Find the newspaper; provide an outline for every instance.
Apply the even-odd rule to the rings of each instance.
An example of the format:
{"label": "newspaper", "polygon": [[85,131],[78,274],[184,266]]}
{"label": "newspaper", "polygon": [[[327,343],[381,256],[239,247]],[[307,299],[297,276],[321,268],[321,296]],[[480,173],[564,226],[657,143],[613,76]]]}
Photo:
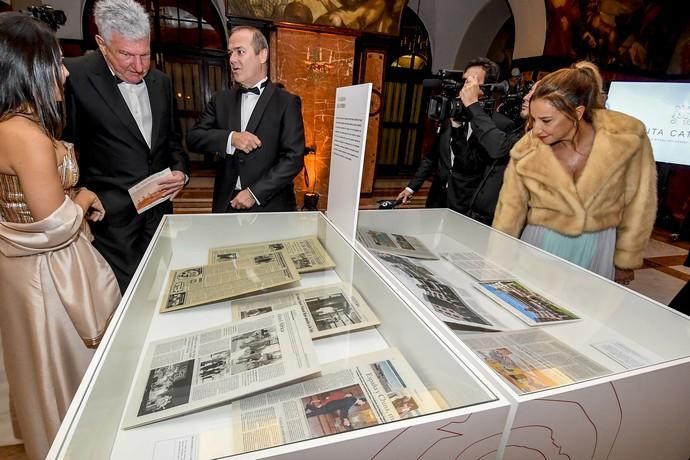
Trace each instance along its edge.
{"label": "newspaper", "polygon": [[277,251],[237,259],[229,262],[172,270],[169,274],[165,292],[160,307],[160,312],[167,312],[241,296],[292,283],[299,280],[300,276],[290,258],[282,251]]}
{"label": "newspaper", "polygon": [[521,394],[555,387],[608,375],[611,371],[570,347],[541,329],[525,329],[515,331],[463,336],[462,340],[507,382]]}
{"label": "newspaper", "polygon": [[153,342],[149,345],[143,360],[143,367],[138,371],[125,413],[123,428],[130,428],[177,416],[242,397],[318,373],[319,365],[307,326],[299,309],[291,308],[252,318]]}
{"label": "newspaper", "polygon": [[323,365],[321,377],[294,384],[263,394],[233,402],[232,407],[234,445],[237,453],[250,451],[321,436],[370,426],[439,411],[440,407],[410,366],[397,350],[392,348]]}
{"label": "newspaper", "polygon": [[451,325],[463,327],[477,328],[485,330],[504,330],[485,312],[479,313],[480,309],[471,295],[467,291],[454,287],[425,267],[417,264],[410,259],[389,254],[378,254],[377,257],[382,260],[389,266],[404,274],[403,283],[414,293],[443,321]]}
{"label": "newspaper", "polygon": [[264,254],[268,252],[283,250],[288,254],[296,267],[299,273],[304,273],[330,269],[336,266],[319,241],[317,237],[306,237],[288,240],[280,240],[248,245],[211,248],[209,251],[209,264],[219,263],[234,260],[240,257],[250,256]]}
{"label": "newspaper", "polygon": [[370,249],[384,253],[405,256],[422,259],[435,260],[439,258],[431,252],[419,239],[411,236],[384,232],[376,230],[364,228],[357,229],[357,239],[365,246]]}
{"label": "newspaper", "polygon": [[170,168],[167,168],[148,177],[131,187],[128,191],[136,209],[138,214],[140,214],[158,204],[169,199],[162,190],[159,190],[158,183],[159,180],[172,175]]}
{"label": "newspaper", "polygon": [[284,308],[294,306],[300,307],[306,320],[313,339],[376,326],[380,323],[378,319],[359,293],[351,286],[340,283],[309,289],[302,289],[286,292],[272,293],[232,302],[232,316],[233,320],[243,319]]}
{"label": "newspaper", "polygon": [[581,319],[577,315],[562,307],[557,305],[548,299],[526,287],[517,280],[480,283],[474,285],[477,289],[517,316],[531,326],[572,321]]}
{"label": "newspaper", "polygon": [[662,360],[657,357],[653,359],[642,355],[623,343],[613,340],[590,344],[590,345],[622,366],[626,369],[634,369],[650,365],[655,362],[659,362]]}
{"label": "newspaper", "polygon": [[471,251],[452,253],[440,253],[441,258],[449,262],[456,267],[481,282],[489,281],[513,280],[515,277],[498,266],[490,262],[476,253]]}

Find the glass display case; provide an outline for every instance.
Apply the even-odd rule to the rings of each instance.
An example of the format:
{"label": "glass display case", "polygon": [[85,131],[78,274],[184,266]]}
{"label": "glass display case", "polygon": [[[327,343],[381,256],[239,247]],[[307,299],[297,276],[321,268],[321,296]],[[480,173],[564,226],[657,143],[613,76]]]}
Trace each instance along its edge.
{"label": "glass display case", "polygon": [[[511,407],[493,381],[486,381],[475,363],[465,364],[435,323],[427,324],[424,312],[406,303],[369,262],[359,254],[321,213],[226,214],[222,215],[166,216],[146,253],[91,364],[50,451],[49,458],[90,459],[287,458],[322,459],[347,449],[350,458],[471,458],[498,451]],[[266,292],[232,291],[245,294],[233,300],[211,300],[227,295],[227,274],[218,274],[210,264],[215,258],[237,270],[232,251],[209,253],[209,249],[272,242],[250,256],[257,266],[284,254],[285,240],[316,237],[332,260],[331,268],[314,272],[304,269],[308,263],[286,256],[300,273],[298,280]],[[268,275],[254,269],[244,281],[263,289]],[[192,290],[203,305],[177,310],[191,299]],[[302,366],[306,372],[288,377],[290,366]],[[197,401],[188,411],[171,411]]]}
{"label": "glass display case", "polygon": [[527,451],[538,451],[547,458],[559,458],[566,453],[572,458],[657,458],[686,460],[690,455],[690,429],[683,416],[690,407],[690,392],[686,391],[690,375],[690,318],[613,282],[447,209],[400,210],[359,211],[357,249],[386,277],[392,287],[469,362],[473,362],[488,381],[492,381],[516,408],[502,452],[503,458],[531,458]]}

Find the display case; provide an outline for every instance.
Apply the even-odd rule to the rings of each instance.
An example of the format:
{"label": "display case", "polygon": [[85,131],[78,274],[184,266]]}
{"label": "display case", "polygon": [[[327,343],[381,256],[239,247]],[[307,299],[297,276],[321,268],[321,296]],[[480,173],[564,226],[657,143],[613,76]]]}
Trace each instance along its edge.
{"label": "display case", "polygon": [[[346,458],[476,458],[497,453],[511,408],[493,382],[483,379],[474,364],[465,364],[435,325],[424,322],[425,314],[408,305],[367,260],[360,255],[321,213],[276,213],[181,216],[165,216],[114,316],[51,448],[49,458],[94,459],[294,458],[305,459]],[[188,309],[160,312],[159,306],[171,292],[167,282],[170,270],[207,265],[211,248],[316,236],[334,262],[334,268],[301,274],[301,279],[280,290],[316,289],[339,282],[351,296],[355,291],[377,317],[378,325],[333,336],[313,338],[317,367],[324,372],[262,392],[253,399],[292,398],[291,405],[281,405],[282,417],[290,422],[261,428],[277,406],[269,406],[240,420],[240,412],[252,404],[215,402],[211,407],[126,430],[126,407],[139,406],[138,375],[154,375],[154,366],[146,358],[151,343],[233,322],[233,310],[241,302],[252,302],[253,297],[218,301]],[[358,391],[366,393],[353,410],[343,409],[327,413],[324,400],[336,400],[335,391],[351,396],[355,391],[324,370],[335,363],[357,363],[361,356],[392,353],[393,348],[410,366],[404,372],[382,365],[370,366],[381,390],[373,393],[367,381],[369,374],[362,374]],[[205,385],[204,365],[190,359],[189,378]],[[244,436],[249,445],[259,446],[239,453],[236,440]],[[398,397],[407,390],[415,390],[413,399]],[[332,381],[316,385],[314,379],[329,377]],[[424,411],[418,403],[423,400],[429,403]],[[376,413],[390,408],[392,415]],[[319,314],[332,312],[327,305]],[[182,374],[165,377],[176,380]],[[292,390],[279,392],[293,384]]]}
{"label": "display case", "polygon": [[[690,410],[690,319],[674,310],[539,249],[447,209],[401,210],[359,211],[357,248],[387,279],[392,287],[424,316],[426,323],[435,329],[488,379],[515,408],[501,451],[503,458],[686,459],[690,456],[690,427],[685,419]],[[424,246],[433,258],[404,257],[410,254],[424,257]]]}

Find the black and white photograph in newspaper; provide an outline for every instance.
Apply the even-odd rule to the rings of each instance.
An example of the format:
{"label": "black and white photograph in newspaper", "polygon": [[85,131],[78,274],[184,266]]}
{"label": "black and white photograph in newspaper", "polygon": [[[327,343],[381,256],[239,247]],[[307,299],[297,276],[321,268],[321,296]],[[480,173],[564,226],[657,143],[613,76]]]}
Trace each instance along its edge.
{"label": "black and white photograph in newspaper", "polygon": [[231,341],[230,361],[232,374],[237,374],[271,364],[275,364],[281,360],[282,354],[275,327],[262,328],[233,337]]}
{"label": "black and white photograph in newspaper", "polygon": [[335,294],[318,297],[305,298],[310,313],[318,331],[322,331],[350,325],[360,323],[362,320],[357,311],[353,309],[348,300],[342,293],[333,293]]}
{"label": "black and white photograph in newspaper", "polygon": [[[471,295],[464,290],[456,289],[431,270],[410,258],[388,254],[378,254],[377,257],[383,261],[387,266],[392,267],[394,273],[402,273],[401,281],[428,307],[443,321],[455,327],[465,327],[486,330],[501,330],[504,328],[498,324],[484,311],[480,312],[480,308],[475,303]],[[459,295],[459,291],[464,295]]]}
{"label": "black and white photograph in newspaper", "polygon": [[194,365],[195,359],[157,368],[150,371],[145,390],[138,412],[138,416],[146,415],[157,412],[188,403],[190,395],[192,383]]}

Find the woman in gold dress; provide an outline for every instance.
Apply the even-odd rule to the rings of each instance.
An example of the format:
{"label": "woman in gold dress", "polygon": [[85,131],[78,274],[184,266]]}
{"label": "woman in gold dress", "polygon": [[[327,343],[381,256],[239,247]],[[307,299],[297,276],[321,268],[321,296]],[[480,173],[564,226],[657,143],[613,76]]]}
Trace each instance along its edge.
{"label": "woman in gold dress", "polygon": [[23,439],[28,456],[33,459],[44,458],[75,393],[111,316],[120,299],[118,285],[108,265],[91,245],[85,219],[98,220],[103,218],[104,210],[95,194],[87,189],[74,189],[78,178],[78,169],[72,146],[59,142],[64,119],[62,109],[63,84],[67,76],[58,42],[50,29],[29,16],[9,12],[0,14],[0,158],[0,332],[9,387],[15,435]]}

